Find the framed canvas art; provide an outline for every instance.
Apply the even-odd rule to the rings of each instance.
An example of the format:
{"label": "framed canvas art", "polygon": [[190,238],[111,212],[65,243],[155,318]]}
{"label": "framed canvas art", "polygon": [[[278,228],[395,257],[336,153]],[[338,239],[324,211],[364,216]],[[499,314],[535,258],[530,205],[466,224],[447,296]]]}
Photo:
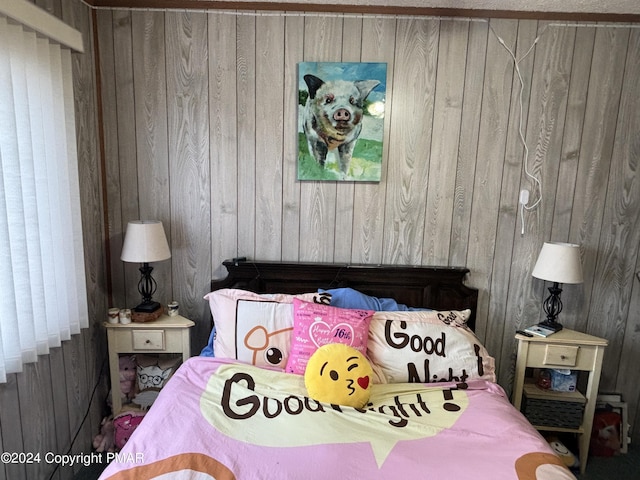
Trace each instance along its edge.
{"label": "framed canvas art", "polygon": [[387,63],[300,62],[298,66],[299,103],[298,108],[298,180],[355,181],[375,182],[380,181],[381,175]]}

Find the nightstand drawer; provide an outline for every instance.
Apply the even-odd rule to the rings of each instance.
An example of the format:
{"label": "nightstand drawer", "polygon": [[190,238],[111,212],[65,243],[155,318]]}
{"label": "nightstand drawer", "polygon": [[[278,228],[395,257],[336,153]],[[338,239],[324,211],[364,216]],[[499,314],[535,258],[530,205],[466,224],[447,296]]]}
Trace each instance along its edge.
{"label": "nightstand drawer", "polygon": [[577,363],[578,354],[580,347],[578,346],[556,345],[546,345],[544,357],[543,361],[544,365],[568,367],[575,367]]}
{"label": "nightstand drawer", "polygon": [[598,347],[589,345],[572,345],[556,343],[545,343],[540,341],[532,342],[528,342],[529,346],[526,362],[528,367],[541,368],[568,368],[574,370],[579,370],[590,371],[593,367],[594,361]]}
{"label": "nightstand drawer", "polygon": [[164,330],[151,330],[145,329],[143,330],[132,330],[132,346],[134,350],[165,350],[165,334]]}

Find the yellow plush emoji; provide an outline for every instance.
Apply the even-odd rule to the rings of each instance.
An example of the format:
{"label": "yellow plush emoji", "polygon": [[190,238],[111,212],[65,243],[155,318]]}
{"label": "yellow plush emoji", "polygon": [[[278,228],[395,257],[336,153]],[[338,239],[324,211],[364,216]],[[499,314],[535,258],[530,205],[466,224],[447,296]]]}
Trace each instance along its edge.
{"label": "yellow plush emoji", "polygon": [[579,462],[575,455],[562,443],[558,437],[554,436],[550,436],[545,438],[554,451],[560,458],[565,465],[570,468],[579,466]]}
{"label": "yellow plush emoji", "polygon": [[304,377],[305,383],[309,397],[317,401],[339,405],[361,408],[365,406],[369,399],[373,373],[371,365],[365,356],[354,348],[344,344],[336,343],[322,346],[312,355],[307,364]]}

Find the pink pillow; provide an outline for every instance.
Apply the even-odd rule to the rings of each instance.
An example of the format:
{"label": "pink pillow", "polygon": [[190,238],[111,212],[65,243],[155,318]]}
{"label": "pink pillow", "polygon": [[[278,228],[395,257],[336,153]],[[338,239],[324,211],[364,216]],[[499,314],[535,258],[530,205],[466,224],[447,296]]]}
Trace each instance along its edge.
{"label": "pink pillow", "polygon": [[347,309],[309,302],[294,298],[294,328],[290,352],[285,371],[291,373],[303,375],[308,361],[312,354],[321,346],[332,343],[343,343],[356,349],[366,356],[369,325],[375,311],[356,309]]}

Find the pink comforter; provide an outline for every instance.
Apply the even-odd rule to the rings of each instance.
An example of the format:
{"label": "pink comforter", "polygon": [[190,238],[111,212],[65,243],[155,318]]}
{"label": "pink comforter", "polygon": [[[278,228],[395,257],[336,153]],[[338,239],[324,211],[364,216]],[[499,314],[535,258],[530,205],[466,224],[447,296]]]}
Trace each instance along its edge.
{"label": "pink comforter", "polygon": [[397,384],[372,386],[371,405],[362,410],[317,403],[307,397],[302,377],[211,358],[193,357],[182,366],[164,388],[142,423],[100,479],[170,479],[174,480],[277,479],[434,479],[535,479],[561,480],[574,478],[540,435],[508,401],[500,386],[484,381],[461,384]]}

